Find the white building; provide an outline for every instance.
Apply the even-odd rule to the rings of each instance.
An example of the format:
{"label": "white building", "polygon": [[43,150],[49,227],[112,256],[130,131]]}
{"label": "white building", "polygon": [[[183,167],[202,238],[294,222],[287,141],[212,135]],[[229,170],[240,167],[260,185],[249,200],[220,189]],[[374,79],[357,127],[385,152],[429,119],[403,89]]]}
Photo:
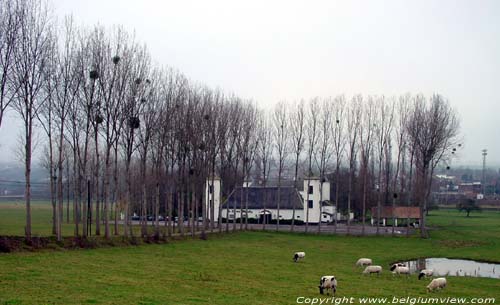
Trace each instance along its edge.
{"label": "white building", "polygon": [[[303,200],[303,208],[304,218],[306,222],[308,217],[309,223],[318,223],[319,221],[320,213],[322,213],[322,222],[329,222],[333,221],[335,211],[335,207],[331,204],[330,193],[330,184],[328,181],[324,181],[321,185],[319,178],[312,177],[304,180],[304,191],[300,192],[300,194]],[[307,215],[307,208],[309,208],[309,215]],[[322,207],[320,206],[320,202],[322,202]]]}
{"label": "white building", "polygon": [[[280,192],[279,216],[280,220],[292,220],[295,208],[295,219],[311,223],[318,223],[321,215],[322,222],[332,222],[335,213],[335,209],[330,200],[330,183],[326,181],[322,184],[320,189],[320,178],[309,178],[304,181],[304,191],[299,191],[291,186],[282,186]],[[221,217],[231,219],[245,217],[247,213],[249,219],[255,219],[258,223],[269,222],[278,218],[278,186],[265,187],[261,186],[253,186],[250,182],[245,182],[242,187],[238,187],[231,193],[226,201],[222,204]],[[214,183],[215,189],[215,197],[208,191],[208,187],[211,183],[210,179],[207,183],[207,209],[210,209],[210,202],[215,201],[214,209],[218,212],[220,201],[220,180]],[[218,215],[214,215],[214,219],[218,220]]]}

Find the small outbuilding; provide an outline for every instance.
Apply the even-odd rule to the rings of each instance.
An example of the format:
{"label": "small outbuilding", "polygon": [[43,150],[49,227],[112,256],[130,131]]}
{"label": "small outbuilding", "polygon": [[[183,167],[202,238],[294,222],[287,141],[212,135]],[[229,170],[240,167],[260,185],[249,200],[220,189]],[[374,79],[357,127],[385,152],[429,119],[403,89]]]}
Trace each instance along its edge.
{"label": "small outbuilding", "polygon": [[391,219],[394,217],[395,221],[394,226],[397,226],[399,220],[403,219],[405,220],[410,219],[410,221],[420,221],[420,207],[392,206],[382,206],[380,209],[380,216],[381,217],[377,217],[378,213],[378,209],[376,206],[371,208],[371,223],[372,225],[376,224],[377,218],[378,218],[382,221],[382,225],[385,226],[387,223],[387,219]]}

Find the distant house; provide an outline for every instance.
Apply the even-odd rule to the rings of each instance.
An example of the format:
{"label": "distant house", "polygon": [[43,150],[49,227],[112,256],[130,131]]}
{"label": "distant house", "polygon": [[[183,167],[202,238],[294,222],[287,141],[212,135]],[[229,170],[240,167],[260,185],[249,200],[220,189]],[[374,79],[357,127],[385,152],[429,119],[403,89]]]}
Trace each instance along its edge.
{"label": "distant house", "polygon": [[[420,221],[420,207],[416,207],[394,206],[396,207],[388,206],[382,206],[380,210],[380,215],[379,219],[383,220],[382,221],[382,225],[385,226],[387,222],[387,219],[392,219],[394,216],[395,220],[394,226],[397,226],[398,220],[403,220],[401,219],[407,220],[408,218],[412,221]],[[378,213],[378,207],[372,207],[371,212],[371,225],[375,225]]]}
{"label": "distant house", "polygon": [[458,192],[459,192],[470,198],[477,198],[479,194],[482,194],[482,186],[481,182],[471,182],[469,183],[460,183],[458,186]]}
{"label": "distant house", "polygon": [[[219,202],[221,205],[221,217],[231,219],[248,217],[254,219],[260,223],[267,223],[278,218],[278,186],[266,186],[256,185],[246,182],[240,187],[236,187],[231,193],[225,202],[220,203],[220,179],[213,180],[214,184],[212,187],[212,180],[207,180],[207,209],[210,209],[210,205],[215,201],[214,209],[219,210]],[[320,179],[312,177],[304,180],[303,187],[307,192],[298,190],[291,186],[282,186],[281,189],[279,209],[279,220],[291,220],[294,214],[293,210],[295,209],[295,219],[314,224],[318,223],[321,217],[321,222],[332,222],[335,212],[335,207],[331,204],[330,197],[330,183],[327,181],[322,182],[320,194]],[[219,190],[215,195],[210,192],[211,189]],[[218,220],[218,213],[213,218]]]}

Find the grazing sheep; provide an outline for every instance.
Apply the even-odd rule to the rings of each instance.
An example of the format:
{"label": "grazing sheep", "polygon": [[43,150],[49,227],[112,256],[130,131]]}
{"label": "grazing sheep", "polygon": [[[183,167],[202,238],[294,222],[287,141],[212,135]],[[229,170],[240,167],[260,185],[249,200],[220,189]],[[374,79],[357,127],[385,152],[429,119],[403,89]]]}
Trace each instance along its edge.
{"label": "grazing sheep", "polygon": [[368,258],[361,258],[356,262],[356,266],[367,266],[372,264],[372,260]]}
{"label": "grazing sheep", "polygon": [[304,258],[305,256],[305,252],[295,252],[295,253],[293,258],[294,262],[298,262],[298,260]]}
{"label": "grazing sheep", "polygon": [[382,267],[377,265],[370,265],[369,267],[368,265],[362,273],[364,274],[368,274],[375,273],[380,274],[382,271]]}
{"label": "grazing sheep", "polygon": [[440,277],[442,278],[437,278],[432,280],[430,284],[427,286],[427,290],[428,292],[433,291],[437,289],[442,289],[446,287],[447,283],[446,278]]}
{"label": "grazing sheep", "polygon": [[393,274],[404,274],[409,275],[410,273],[410,269],[404,264],[400,263],[396,263],[392,265],[390,269],[391,270]]}
{"label": "grazing sheep", "polygon": [[419,274],[418,279],[420,280],[421,278],[425,276],[426,277],[431,277],[433,274],[433,270],[431,269],[424,269],[419,272]]}
{"label": "grazing sheep", "polygon": [[324,290],[326,289],[328,295],[328,289],[331,289],[332,291],[332,295],[335,296],[335,294],[337,286],[337,282],[335,276],[331,275],[329,276],[322,276],[320,280],[320,285],[318,286],[320,293],[320,294],[324,294]]}

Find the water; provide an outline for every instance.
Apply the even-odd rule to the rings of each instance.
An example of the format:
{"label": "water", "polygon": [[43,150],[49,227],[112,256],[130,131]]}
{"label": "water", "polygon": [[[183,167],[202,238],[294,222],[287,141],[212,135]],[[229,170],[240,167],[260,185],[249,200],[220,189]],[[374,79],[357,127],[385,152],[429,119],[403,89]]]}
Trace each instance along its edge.
{"label": "water", "polygon": [[420,259],[404,262],[410,269],[410,273],[417,273],[423,269],[430,269],[434,270],[433,276],[461,276],[484,277],[500,279],[500,264],[481,262],[472,260],[440,258],[426,258],[424,259]]}

